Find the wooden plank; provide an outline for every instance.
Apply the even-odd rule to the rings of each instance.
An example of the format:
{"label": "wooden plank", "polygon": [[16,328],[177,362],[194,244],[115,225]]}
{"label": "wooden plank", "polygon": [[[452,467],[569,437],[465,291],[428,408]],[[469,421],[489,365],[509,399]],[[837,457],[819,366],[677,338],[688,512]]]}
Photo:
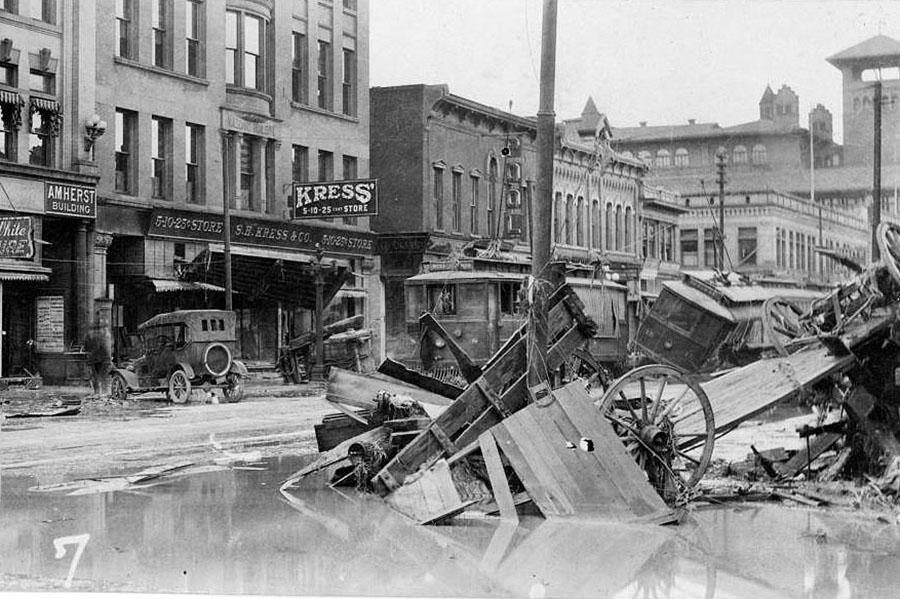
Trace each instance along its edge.
{"label": "wooden plank", "polygon": [[530,463],[525,457],[519,445],[515,442],[503,423],[491,429],[500,449],[507,458],[534,503],[545,515],[549,513],[554,514],[572,513],[572,508],[561,496],[554,494],[534,472],[531,467]]}
{"label": "wooden plank", "polygon": [[610,424],[593,405],[583,386],[578,380],[555,392],[555,397],[572,422],[576,423],[583,436],[590,438],[594,441],[595,447],[593,454],[598,461],[602,461],[610,473],[608,482],[621,496],[635,515],[639,517],[658,516],[664,519],[674,515],[648,481],[646,475],[627,451],[613,430]]}
{"label": "wooden plank", "polygon": [[833,432],[818,435],[810,444],[808,453],[805,446],[786,462],[773,464],[774,469],[782,476],[788,478],[792,478],[802,471],[806,466],[831,447],[843,437],[843,433],[838,433]]}
{"label": "wooden plank", "polygon": [[[834,356],[821,343],[801,350],[788,356],[759,360],[701,384],[709,399],[713,410],[716,430],[718,436],[731,430],[742,422],[760,413],[770,406],[791,396],[800,390],[833,373],[844,371],[856,364],[856,359],[853,355]],[[691,418],[684,418],[683,423],[687,426],[704,427],[700,413]]]}
{"label": "wooden plank", "polygon": [[590,423],[574,419],[565,409],[557,396],[557,401],[548,402],[545,407],[530,406],[525,411],[534,410],[548,415],[564,438],[575,446],[574,450],[562,445],[554,443],[557,453],[564,452],[571,462],[575,462],[576,476],[582,489],[582,494],[585,499],[581,509],[597,511],[610,510],[624,515],[627,511],[619,498],[626,496],[622,489],[633,490],[627,479],[619,480],[621,473],[620,469],[611,466],[609,458],[613,458],[615,454],[601,436],[595,440],[593,436],[587,437],[596,442],[593,452],[584,451],[578,446],[581,438],[589,435],[594,428]]}
{"label": "wooden plank", "polygon": [[434,317],[430,312],[425,312],[419,318],[419,324],[425,327],[442,338],[448,349],[453,355],[459,367],[461,373],[468,383],[472,383],[481,376],[482,369],[476,365],[465,351],[456,341],[453,337]]}
{"label": "wooden plank", "polygon": [[448,515],[458,513],[465,507],[453,482],[449,466],[445,460],[440,460],[430,468],[420,473],[416,478],[393,493],[385,500],[398,511],[421,523],[431,522],[448,517]]}
{"label": "wooden plank", "polygon": [[338,368],[331,367],[326,388],[326,399],[332,401],[366,409],[376,409],[375,397],[379,391],[386,391],[392,394],[410,398],[421,403],[425,403],[444,407],[450,403],[445,397],[383,375],[376,376],[357,373]]}
{"label": "wooden plank", "polygon": [[[462,393],[463,389],[454,385],[447,383],[408,368],[404,365],[387,357],[378,368],[377,372],[370,375],[381,380],[381,376],[386,376],[405,384],[413,386],[451,400],[456,398]],[[446,405],[450,402],[444,402],[437,405]]]}
{"label": "wooden plank", "polygon": [[[574,476],[542,435],[537,424],[528,421],[528,414],[524,410],[502,422],[500,426],[505,427],[529,464],[531,469],[545,487],[565,505],[566,509],[561,512],[552,512],[544,511],[544,506],[538,505],[546,518],[572,516],[583,508],[584,498],[581,494]],[[565,444],[560,435],[560,444]]]}
{"label": "wooden plank", "polygon": [[501,519],[507,520],[518,521],[518,517],[513,498],[503,466],[496,442],[492,433],[488,431],[479,436],[479,442],[490,482],[495,502],[499,505]]}
{"label": "wooden plank", "polygon": [[[352,419],[366,426],[372,426],[372,423],[365,417],[359,414],[362,410],[355,411],[340,403],[326,398],[334,407]],[[371,416],[371,412],[369,409],[369,413]]]}

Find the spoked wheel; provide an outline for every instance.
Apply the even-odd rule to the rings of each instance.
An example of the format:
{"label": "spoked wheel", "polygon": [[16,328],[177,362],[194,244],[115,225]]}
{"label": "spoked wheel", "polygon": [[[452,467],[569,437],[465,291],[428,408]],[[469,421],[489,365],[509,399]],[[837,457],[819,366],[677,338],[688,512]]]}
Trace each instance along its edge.
{"label": "spoked wheel", "polygon": [[229,373],[226,377],[226,385],[223,389],[223,394],[227,402],[231,403],[235,403],[239,401],[243,398],[245,392],[243,378],[241,375],[234,373]]}
{"label": "spoked wheel", "polygon": [[766,300],[763,305],[762,322],[766,341],[771,344],[779,356],[786,356],[790,353],[788,349],[793,341],[808,336],[803,326],[802,321],[803,310],[795,304],[781,297],[773,297]]}
{"label": "spoked wheel", "polygon": [[584,348],[577,349],[566,359],[562,368],[562,383],[566,384],[578,378],[584,379],[590,389],[599,388],[598,396],[608,387],[612,380],[612,374]]}
{"label": "spoked wheel", "polygon": [[122,375],[118,373],[113,373],[111,377],[110,386],[110,396],[114,401],[123,402],[127,399],[127,395],[128,387],[127,383]]}
{"label": "spoked wheel", "polygon": [[900,286],[900,227],[893,223],[884,222],[878,225],[876,233],[877,240],[882,260],[890,273],[896,284]]}
{"label": "spoked wheel", "polygon": [[185,403],[190,400],[192,389],[191,381],[184,370],[179,369],[170,374],[168,385],[168,398],[174,403]]}
{"label": "spoked wheel", "polygon": [[708,467],[713,451],[715,431],[712,408],[706,394],[697,382],[675,368],[663,365],[647,365],[635,369],[616,380],[603,396],[600,405],[601,411],[610,421],[625,446],[659,493],[667,502],[678,503],[687,500],[691,490],[700,480]]}

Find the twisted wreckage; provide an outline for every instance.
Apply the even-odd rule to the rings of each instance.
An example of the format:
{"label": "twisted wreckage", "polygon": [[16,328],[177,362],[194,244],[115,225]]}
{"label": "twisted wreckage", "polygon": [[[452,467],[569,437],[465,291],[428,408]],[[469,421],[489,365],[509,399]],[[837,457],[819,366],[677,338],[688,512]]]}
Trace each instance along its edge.
{"label": "twisted wreckage", "polygon": [[[762,323],[772,350],[746,365],[703,376],[678,364],[698,357],[678,344],[708,337],[710,346],[723,343],[738,324],[718,302],[714,287],[675,285],[668,288],[682,303],[676,310],[661,296],[635,339],[644,356],[662,363],[642,365],[604,387],[597,378],[573,380],[547,392],[526,386],[528,330],[523,324],[483,367],[471,367],[463,351],[458,354],[467,384],[464,389],[429,377],[388,359],[372,376],[333,369],[326,396],[343,414],[327,417],[316,429],[321,456],[284,483],[282,493],[317,479],[331,485],[349,484],[383,497],[393,508],[423,524],[441,522],[467,510],[479,510],[514,519],[519,505],[530,502],[548,519],[610,519],[665,523],[677,519],[677,507],[701,495],[697,487],[711,461],[715,440],[777,403],[802,394],[813,403],[836,403],[842,416],[837,421],[798,430],[807,447],[779,462],[755,451],[767,477],[777,480],[814,476],[810,463],[830,449],[836,458],[816,473],[822,479],[863,475],[882,492],[900,493],[900,322],[900,227],[884,223],[877,231],[883,262],[857,270],[854,278],[804,309],[786,299],[770,298],[762,307]],[[593,333],[595,325],[574,292],[563,283],[549,299],[547,371],[558,372]]]}

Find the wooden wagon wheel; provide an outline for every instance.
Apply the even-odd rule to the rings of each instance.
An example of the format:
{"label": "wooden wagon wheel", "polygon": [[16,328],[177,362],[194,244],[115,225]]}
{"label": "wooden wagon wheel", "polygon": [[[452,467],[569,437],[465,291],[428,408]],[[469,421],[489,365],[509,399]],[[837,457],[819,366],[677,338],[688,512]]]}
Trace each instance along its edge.
{"label": "wooden wagon wheel", "polygon": [[800,319],[804,312],[800,307],[784,298],[775,296],[764,301],[762,312],[762,322],[765,338],[781,357],[789,355],[787,348],[790,343],[807,335]]}
{"label": "wooden wagon wheel", "polygon": [[900,286],[900,226],[893,223],[884,222],[878,225],[876,236],[882,260],[896,283]]}
{"label": "wooden wagon wheel", "polygon": [[704,475],[712,456],[715,433],[712,407],[706,394],[697,382],[677,369],[669,366],[653,364],[631,370],[613,383],[600,400],[600,411],[608,418],[627,449],[647,474],[650,481],[665,500],[676,502],[682,500]]}
{"label": "wooden wagon wheel", "polygon": [[562,368],[562,383],[566,384],[578,378],[584,379],[591,389],[599,387],[598,395],[609,386],[613,378],[609,370],[585,348],[578,348],[565,361]]}

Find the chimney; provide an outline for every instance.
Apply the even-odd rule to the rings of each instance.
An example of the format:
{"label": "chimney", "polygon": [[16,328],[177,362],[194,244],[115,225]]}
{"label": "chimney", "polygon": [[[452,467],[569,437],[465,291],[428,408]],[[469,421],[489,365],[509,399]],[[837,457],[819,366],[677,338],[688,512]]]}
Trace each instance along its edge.
{"label": "chimney", "polygon": [[642,127],[646,127],[647,125],[647,121],[640,121],[639,124]]}
{"label": "chimney", "polygon": [[695,119],[691,118],[693,119],[688,119],[688,124],[691,125],[695,125],[696,121],[696,119]]}

